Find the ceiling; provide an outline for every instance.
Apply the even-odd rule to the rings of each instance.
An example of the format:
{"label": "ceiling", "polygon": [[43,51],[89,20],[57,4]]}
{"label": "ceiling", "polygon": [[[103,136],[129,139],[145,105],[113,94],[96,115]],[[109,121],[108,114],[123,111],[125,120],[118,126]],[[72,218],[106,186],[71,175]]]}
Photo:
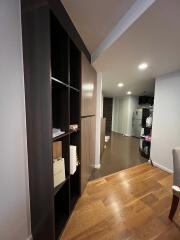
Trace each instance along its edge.
{"label": "ceiling", "polygon": [[[131,25],[125,33],[97,58],[93,65],[98,72],[102,72],[103,80],[103,92],[105,96],[124,96],[127,91],[132,91],[132,95],[143,95],[144,91],[148,95],[153,95],[155,78],[163,74],[180,69],[180,0],[157,0],[152,6]],[[84,0],[62,0],[75,25],[87,46],[91,52],[95,50],[102,40],[107,36],[114,26],[121,18],[132,4],[135,1],[105,0],[92,1]],[[140,72],[136,67],[142,62],[146,62],[150,65],[147,70]],[[124,87],[119,89],[116,85],[120,82],[124,82]]]}
{"label": "ceiling", "polygon": [[91,54],[104,39],[109,33],[112,29],[127,11],[132,4],[136,0],[60,0],[63,4],[74,24],[76,28],[88,49]]}
{"label": "ceiling", "polygon": [[[102,72],[103,76],[103,89],[104,95],[111,96],[116,96],[125,95],[129,89],[135,95],[141,95],[145,90],[148,95],[153,94],[154,88],[154,79],[160,75],[180,69],[180,0],[157,0],[122,36],[121,36],[109,49],[108,49],[97,59],[94,65],[97,70]],[[137,68],[138,64],[142,62],[146,62],[150,65],[147,70],[140,72]],[[126,85],[121,89],[117,87],[117,82],[122,82]]]}

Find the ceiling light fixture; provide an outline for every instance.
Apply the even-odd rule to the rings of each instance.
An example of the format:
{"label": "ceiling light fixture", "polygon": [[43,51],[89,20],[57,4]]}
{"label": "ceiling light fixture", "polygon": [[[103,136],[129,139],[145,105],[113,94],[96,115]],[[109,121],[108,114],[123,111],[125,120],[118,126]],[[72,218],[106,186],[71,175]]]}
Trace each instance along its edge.
{"label": "ceiling light fixture", "polygon": [[131,95],[132,93],[133,92],[129,91],[128,90],[127,95]]}
{"label": "ceiling light fixture", "polygon": [[139,70],[143,70],[147,69],[148,65],[148,64],[144,62],[144,63],[139,64],[138,68]]}
{"label": "ceiling light fixture", "polygon": [[123,87],[125,85],[122,83],[118,83],[118,87]]}

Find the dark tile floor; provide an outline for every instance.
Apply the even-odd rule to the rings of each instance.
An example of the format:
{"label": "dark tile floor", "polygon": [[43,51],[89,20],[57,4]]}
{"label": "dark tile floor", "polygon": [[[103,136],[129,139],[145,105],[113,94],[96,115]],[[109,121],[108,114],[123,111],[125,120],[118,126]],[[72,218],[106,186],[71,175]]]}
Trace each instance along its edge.
{"label": "dark tile floor", "polygon": [[118,133],[112,132],[111,135],[111,139],[108,143],[106,149],[105,149],[101,159],[101,168],[99,169],[94,169],[94,170],[90,179],[91,180],[111,174],[119,171],[148,161],[139,154],[139,139],[132,137],[126,137]]}

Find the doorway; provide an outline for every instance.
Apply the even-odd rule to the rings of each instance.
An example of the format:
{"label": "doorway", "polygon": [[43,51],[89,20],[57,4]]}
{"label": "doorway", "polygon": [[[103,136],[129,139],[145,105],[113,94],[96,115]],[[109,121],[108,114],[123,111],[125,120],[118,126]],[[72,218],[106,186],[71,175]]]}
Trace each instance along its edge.
{"label": "doorway", "polygon": [[[103,124],[107,121],[106,128],[102,124],[102,129],[105,128],[105,139],[103,134],[102,137],[104,140],[101,141],[101,145],[103,145],[103,150],[101,153],[101,165],[100,169],[94,169],[93,174],[92,172],[91,180],[111,174],[137,165],[148,161],[150,157],[151,137],[152,122],[153,108],[153,97],[141,96],[126,96],[124,97],[104,98],[103,112],[103,116],[106,121],[103,121]],[[111,138],[107,139],[108,135]]]}
{"label": "doorway", "polygon": [[113,102],[113,98],[105,97],[103,99],[103,118],[107,119],[106,120],[105,132],[106,136],[109,136],[111,134],[112,126],[112,112]]}

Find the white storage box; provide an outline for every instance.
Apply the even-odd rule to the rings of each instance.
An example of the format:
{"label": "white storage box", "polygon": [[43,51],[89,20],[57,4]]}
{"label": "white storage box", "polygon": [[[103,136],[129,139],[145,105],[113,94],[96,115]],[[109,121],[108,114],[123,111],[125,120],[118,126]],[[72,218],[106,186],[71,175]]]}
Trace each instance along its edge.
{"label": "white storage box", "polygon": [[54,187],[58,186],[60,184],[65,181],[65,171],[64,158],[58,158],[60,159],[55,159],[53,165],[54,181]]}
{"label": "white storage box", "polygon": [[70,145],[70,174],[72,175],[76,172],[77,164],[77,147],[72,145]]}

